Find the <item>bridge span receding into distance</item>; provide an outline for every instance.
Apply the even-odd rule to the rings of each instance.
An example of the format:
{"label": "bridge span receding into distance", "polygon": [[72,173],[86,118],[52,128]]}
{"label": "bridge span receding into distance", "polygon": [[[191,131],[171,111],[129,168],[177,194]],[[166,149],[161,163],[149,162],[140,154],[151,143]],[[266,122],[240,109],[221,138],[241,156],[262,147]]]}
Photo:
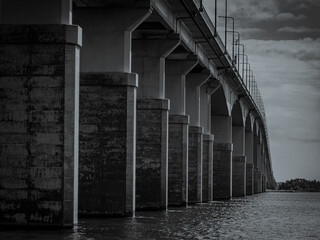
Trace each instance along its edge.
{"label": "bridge span receding into distance", "polygon": [[77,222],[79,216],[133,216],[136,210],[167,210],[167,208],[227,199],[265,192],[266,188],[274,188],[276,184],[273,174],[267,126],[263,102],[249,63],[244,61],[245,52],[240,53],[241,39],[233,42],[233,51],[231,57],[217,32],[214,23],[198,0],[0,0],[0,196],[0,226],[72,227]]}

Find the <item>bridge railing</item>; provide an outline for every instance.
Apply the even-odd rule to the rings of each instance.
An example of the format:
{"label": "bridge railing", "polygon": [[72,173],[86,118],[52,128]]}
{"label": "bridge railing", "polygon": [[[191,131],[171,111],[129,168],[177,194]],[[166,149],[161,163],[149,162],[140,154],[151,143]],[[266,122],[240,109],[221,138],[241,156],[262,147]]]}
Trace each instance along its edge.
{"label": "bridge railing", "polygon": [[[225,46],[221,38],[216,30],[216,27],[207,12],[204,6],[201,11],[201,14],[204,19],[208,21],[207,25],[215,39],[215,40],[220,48],[221,49],[226,49],[224,53],[226,59],[229,63],[229,65],[233,67],[234,72],[238,79],[238,84],[241,84],[245,91],[247,96],[250,97],[251,100],[254,104],[261,116],[264,123],[266,122],[264,105],[262,99],[257,83],[255,79],[247,81],[244,81],[243,77],[239,74],[240,70],[237,67],[230,55]],[[194,4],[200,8],[202,0],[193,0]],[[253,88],[251,87],[254,86]]]}
{"label": "bridge railing", "polygon": [[[232,68],[233,72],[237,79],[237,84],[236,88],[241,88],[245,93],[246,97],[248,97],[255,108],[261,119],[263,124],[262,128],[266,139],[267,151],[270,167],[271,165],[271,159],[269,142],[267,125],[266,118],[265,110],[263,100],[257,83],[254,77],[248,81],[247,82],[248,78],[244,79],[242,78],[245,77],[240,75],[240,71],[237,67],[234,60],[230,56],[227,50],[217,31],[216,27],[213,23],[206,10],[204,6],[200,13],[203,18],[207,24],[207,27],[210,29],[211,33],[214,37],[215,41],[220,49],[224,51],[224,56],[229,65]],[[201,4],[202,0],[192,0],[195,5],[200,9]],[[231,44],[235,44],[234,42]]]}

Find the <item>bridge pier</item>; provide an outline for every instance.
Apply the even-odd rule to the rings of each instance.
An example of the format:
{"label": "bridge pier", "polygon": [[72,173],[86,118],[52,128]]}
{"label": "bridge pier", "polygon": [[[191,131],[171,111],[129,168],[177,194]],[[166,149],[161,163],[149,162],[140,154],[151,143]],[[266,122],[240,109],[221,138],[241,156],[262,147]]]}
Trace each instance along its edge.
{"label": "bridge pier", "polygon": [[137,127],[136,176],[136,208],[140,210],[166,210],[168,203],[168,129],[170,102],[165,97],[165,59],[180,43],[179,37],[175,35],[167,39],[133,39],[133,62],[132,69],[139,74],[139,82],[137,106]]}
{"label": "bridge pier", "polygon": [[189,56],[185,59],[166,59],[166,98],[170,99],[169,126],[168,168],[168,206],[186,206],[188,202],[188,150],[189,128],[189,116],[185,115],[186,103],[186,95],[185,91],[186,85],[186,74],[199,62],[195,56]]}
{"label": "bridge pier", "polygon": [[220,85],[220,82],[216,79],[210,78],[206,83],[201,86],[200,91],[200,99],[201,103],[200,110],[200,125],[204,127],[203,142],[203,153],[202,158],[203,156],[202,162],[203,160],[202,169],[202,202],[209,202],[213,200],[213,148],[214,136],[211,132],[211,96],[217,89]]}
{"label": "bridge pier", "polygon": [[198,73],[188,73],[186,81],[186,112],[190,117],[189,135],[188,172],[188,203],[195,203],[202,202],[202,173],[203,139],[203,128],[200,124],[200,87],[209,79],[211,75],[209,71]]}
{"label": "bridge pier", "polygon": [[232,162],[232,197],[242,197],[246,195],[246,167],[245,144],[245,133],[244,120],[239,100],[234,105],[232,111],[232,141],[233,145]]}
{"label": "bridge pier", "polygon": [[246,195],[252,195],[254,192],[254,173],[253,154],[253,136],[251,118],[250,114],[248,114],[246,122],[245,133],[245,152],[247,157],[246,172]]}
{"label": "bridge pier", "polygon": [[254,194],[261,193],[262,185],[262,176],[261,171],[260,171],[256,168],[255,167],[254,174]]}
{"label": "bridge pier", "polygon": [[213,145],[213,176],[214,200],[225,199],[230,199],[232,196],[232,158],[233,144],[231,143],[232,121],[231,117],[227,116],[212,116],[212,131],[215,135],[215,141]]}
{"label": "bridge pier", "polygon": [[46,2],[34,0],[30,3],[14,0],[4,0],[0,9],[0,89],[1,93],[0,114],[0,163],[1,167],[0,180],[0,225],[14,225],[46,227],[72,227],[77,221],[78,161],[78,129],[79,113],[78,109],[79,69],[79,57],[81,42],[81,28],[71,25],[71,1],[54,1]]}
{"label": "bridge pier", "polygon": [[[149,9],[129,10],[125,9],[89,8],[75,8],[74,13],[74,21],[83,28],[84,45],[81,57],[80,92],[80,146],[79,185],[79,215],[112,215],[133,216],[135,211],[135,179],[136,157],[135,151],[136,135],[136,95],[138,84],[138,75],[131,72],[131,33],[150,13]],[[119,15],[124,16],[119,19]]]}

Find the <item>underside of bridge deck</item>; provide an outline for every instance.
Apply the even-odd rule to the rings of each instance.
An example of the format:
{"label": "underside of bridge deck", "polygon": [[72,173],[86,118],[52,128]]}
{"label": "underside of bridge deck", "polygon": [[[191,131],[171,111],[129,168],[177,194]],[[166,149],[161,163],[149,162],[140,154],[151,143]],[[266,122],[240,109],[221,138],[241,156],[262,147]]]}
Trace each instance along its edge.
{"label": "underside of bridge deck", "polygon": [[266,122],[262,106],[257,102],[240,76],[224,46],[205,10],[199,11],[199,1],[187,0],[143,0],[139,1],[129,0],[0,0],[0,197],[0,226],[22,226],[71,227],[78,222],[78,213],[82,216],[134,216],[136,210],[167,210],[168,206],[182,206],[262,192],[275,184],[272,169]]}

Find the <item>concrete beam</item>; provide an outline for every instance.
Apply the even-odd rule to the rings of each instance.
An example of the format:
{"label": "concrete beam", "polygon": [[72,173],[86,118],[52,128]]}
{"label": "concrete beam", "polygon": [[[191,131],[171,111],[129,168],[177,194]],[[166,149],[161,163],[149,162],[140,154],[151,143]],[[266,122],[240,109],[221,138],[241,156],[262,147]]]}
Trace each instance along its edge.
{"label": "concrete beam", "polygon": [[138,98],[149,99],[165,99],[165,59],[180,43],[180,39],[178,35],[172,35],[165,39],[133,39],[133,65],[132,67],[133,71],[139,74],[139,79]]}
{"label": "concrete beam", "polygon": [[186,113],[191,116],[190,117],[190,124],[193,126],[200,126],[200,108],[201,110],[200,103],[200,87],[209,79],[211,75],[209,71],[205,71],[207,72],[197,73],[191,73],[187,75],[186,80],[186,102],[187,100]]}
{"label": "concrete beam", "polygon": [[177,60],[167,59],[166,62],[166,94],[166,98],[170,99],[170,115],[186,115],[186,75],[197,65],[198,61],[197,57],[194,55],[189,55],[187,59],[181,60]]}
{"label": "concrete beam", "polygon": [[220,83],[217,79],[211,78],[207,81],[207,82],[200,87],[200,125],[203,126],[205,135],[206,134],[211,134],[211,95],[220,87]]}
{"label": "concrete beam", "polygon": [[83,38],[84,46],[81,55],[81,72],[122,72],[131,73],[131,58],[132,47],[131,38],[132,31],[136,29],[151,13],[150,8],[129,9],[89,8],[76,8],[74,11],[74,22],[83,28]]}

